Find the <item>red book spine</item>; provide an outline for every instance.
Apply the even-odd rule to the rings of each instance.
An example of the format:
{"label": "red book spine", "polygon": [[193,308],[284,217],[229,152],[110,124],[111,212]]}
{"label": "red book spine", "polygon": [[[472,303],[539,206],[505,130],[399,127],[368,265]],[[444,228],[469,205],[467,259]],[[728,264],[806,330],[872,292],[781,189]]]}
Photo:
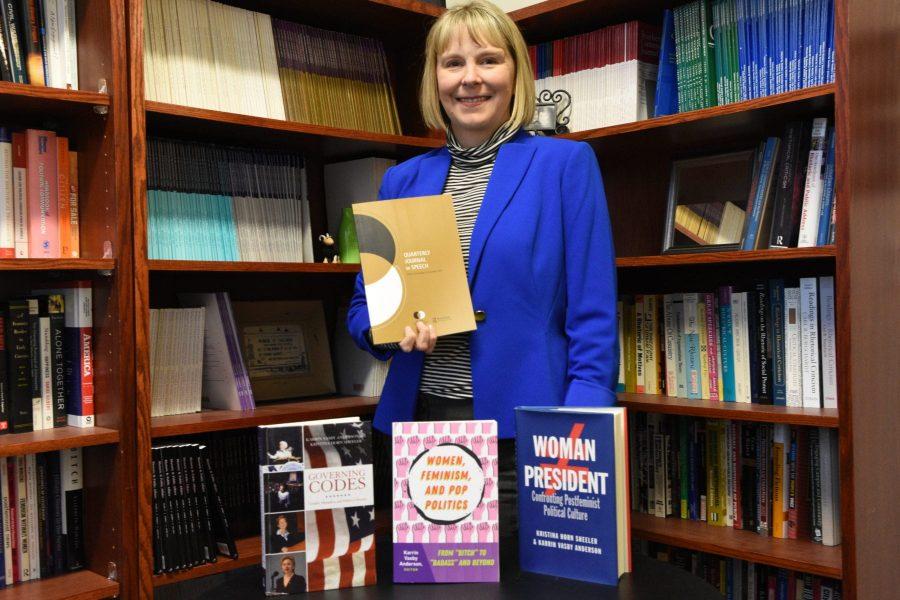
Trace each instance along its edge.
{"label": "red book spine", "polygon": [[60,257],[70,258],[71,235],[70,208],[69,161],[68,138],[60,136],[56,138],[57,144],[57,205],[59,230]]}
{"label": "red book spine", "polygon": [[59,225],[56,136],[54,132],[30,129],[26,131],[27,154],[27,182],[26,187],[29,221],[29,258],[59,258]]}

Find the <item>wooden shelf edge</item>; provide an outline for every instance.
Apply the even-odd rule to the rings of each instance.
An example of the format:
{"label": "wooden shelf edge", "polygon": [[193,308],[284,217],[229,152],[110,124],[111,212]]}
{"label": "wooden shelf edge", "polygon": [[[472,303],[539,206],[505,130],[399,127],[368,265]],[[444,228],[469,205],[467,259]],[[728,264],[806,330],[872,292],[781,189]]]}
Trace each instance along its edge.
{"label": "wooden shelf edge", "polygon": [[238,429],[296,421],[369,415],[373,414],[378,403],[378,397],[358,397],[354,396],[303,400],[284,403],[264,404],[251,411],[211,410],[195,413],[151,418],[151,437],[158,438],[215,431]]}
{"label": "wooden shelf edge", "polygon": [[370,3],[382,5],[417,14],[434,17],[438,17],[446,11],[446,8],[429,3],[416,0],[368,0]]}
{"label": "wooden shelf edge", "polygon": [[807,248],[771,249],[747,251],[718,251],[627,257],[618,257],[615,264],[619,268],[636,268],[736,263],[773,261],[826,260],[835,259],[837,253],[834,245]]}
{"label": "wooden shelf edge", "polygon": [[835,84],[831,83],[739,102],[639,121],[578,132],[563,134],[558,137],[580,141],[592,141],[614,136],[680,125],[697,121],[710,120],[724,116],[752,111],[819,98],[833,96],[835,92]]}
{"label": "wooden shelf edge", "polygon": [[147,261],[148,269],[152,271],[182,271],[205,272],[270,272],[326,274],[354,274],[360,272],[360,264],[265,262],[215,261],[169,260],[151,259]]}
{"label": "wooden shelf edge", "polygon": [[84,259],[80,258],[58,259],[48,259],[31,258],[27,259],[0,259],[0,271],[39,271],[62,270],[85,270],[108,271],[114,270],[116,265],[116,259]]}
{"label": "wooden shelf edge", "polygon": [[108,94],[78,90],[74,90],[8,82],[0,82],[0,97],[16,97],[68,102],[78,104],[106,106],[110,106],[110,98]]}
{"label": "wooden shelf edge", "polygon": [[158,587],[226,572],[254,565],[261,565],[261,540],[259,536],[235,540],[239,558],[233,560],[219,555],[217,562],[201,565],[194,568],[170,573],[152,575],[153,587]]}
{"label": "wooden shelf edge", "polygon": [[796,425],[835,428],[839,427],[839,418],[837,409],[818,409],[700,400],[695,400],[648,394],[618,393],[618,400],[620,405],[637,411],[720,419],[726,419],[759,422],[781,423]]}
{"label": "wooden shelf edge", "polygon": [[119,431],[102,427],[84,428],[68,426],[25,433],[13,433],[0,436],[0,457],[30,454],[79,447],[85,447],[118,443],[120,439]]}
{"label": "wooden shelf edge", "polygon": [[755,562],[835,579],[842,579],[841,546],[828,547],[805,540],[775,539],[752,532],[712,526],[705,523],[673,518],[659,518],[642,513],[631,512],[631,536],[650,541]]}
{"label": "wooden shelf edge", "polygon": [[117,597],[119,593],[119,583],[89,570],[83,570],[13,585],[0,589],[0,600],[31,600],[35,598],[42,600],[101,600]]}
{"label": "wooden shelf edge", "polygon": [[445,143],[444,139],[379,133],[340,128],[225,112],[145,100],[145,109],[147,113],[201,120],[311,136],[315,137],[381,143],[427,149],[440,147]]}

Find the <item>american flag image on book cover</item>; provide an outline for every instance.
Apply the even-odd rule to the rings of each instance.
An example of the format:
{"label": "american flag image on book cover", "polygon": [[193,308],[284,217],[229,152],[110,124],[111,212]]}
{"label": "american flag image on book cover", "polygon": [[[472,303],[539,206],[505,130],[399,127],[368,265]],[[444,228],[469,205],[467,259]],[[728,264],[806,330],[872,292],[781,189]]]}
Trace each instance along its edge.
{"label": "american flag image on book cover", "polygon": [[330,421],[298,423],[260,428],[261,487],[262,491],[263,565],[266,570],[266,594],[271,595],[288,595],[293,593],[372,585],[376,583],[374,489],[370,424],[356,419],[341,419]]}

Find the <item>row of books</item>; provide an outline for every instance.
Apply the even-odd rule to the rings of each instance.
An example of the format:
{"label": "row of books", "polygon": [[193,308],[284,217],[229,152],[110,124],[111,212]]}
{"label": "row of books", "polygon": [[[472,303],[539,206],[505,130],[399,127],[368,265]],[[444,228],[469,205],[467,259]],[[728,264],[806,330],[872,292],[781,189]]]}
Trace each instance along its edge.
{"label": "row of books", "polygon": [[148,252],[151,259],[235,261],[314,262],[310,211],[303,158],[294,154],[150,137],[148,144],[147,174],[148,180]]}
{"label": "row of books", "polygon": [[203,564],[217,562],[219,554],[236,559],[238,554],[206,446],[187,443],[152,447],[152,481],[154,574],[167,573],[190,568]]}
{"label": "row of books", "polygon": [[[836,233],[835,171],[835,132],[824,117],[810,121],[795,121],[788,124],[782,137],[770,137],[759,143],[757,149],[678,161],[674,165],[669,197],[677,200],[672,217],[674,243],[663,251],[688,251],[725,245],[742,250],[776,249],[833,245]],[[710,179],[719,181],[718,185],[707,185]],[[690,183],[682,183],[682,176]]]}
{"label": "row of books", "polygon": [[197,412],[204,408],[238,410],[251,410],[258,402],[334,393],[335,386],[329,342],[321,301],[231,302],[227,292],[179,294],[179,302],[187,308],[151,309],[151,414],[157,416]]}
{"label": "row of books", "polygon": [[76,9],[76,0],[19,0],[4,2],[0,27],[0,80],[5,81],[52,87],[78,89],[78,71]]}
{"label": "row of books", "polygon": [[760,281],[745,291],[739,291],[733,286],[722,286],[716,292],[624,296],[618,301],[620,348],[619,391],[654,394],[693,399],[813,408],[837,408],[834,277],[800,278],[799,285],[779,279]]}
{"label": "row of books", "polygon": [[54,288],[33,290],[33,295],[0,303],[0,433],[20,433],[65,426],[90,427],[94,426],[93,387],[92,292],[90,282],[78,281],[66,283],[53,283]]}
{"label": "row of books", "polygon": [[78,152],[69,149],[69,139],[50,131],[30,129],[16,133],[5,127],[0,127],[0,258],[78,258],[80,253],[78,179]]}
{"label": "row of books", "polygon": [[795,0],[776,2],[760,0],[697,0],[665,11],[656,94],[656,115],[660,116],[767,96],[834,81],[834,0]]}
{"label": "row of books", "polygon": [[81,447],[58,451],[20,456],[0,457],[0,494],[2,498],[0,509],[0,528],[3,532],[0,550],[0,585],[8,586],[80,569],[84,567],[85,555],[83,525],[84,521],[83,468]]}
{"label": "row of books", "polygon": [[399,119],[391,87],[385,52],[380,40],[314,28],[272,18],[268,15],[205,0],[145,0],[145,93],[148,100],[271,118],[387,133],[400,134]]}
{"label": "row of books", "polygon": [[756,600],[763,598],[770,600],[841,600],[841,585],[840,581],[762,564],[714,555],[652,542],[635,541],[636,550],[642,554],[672,564],[705,580],[717,589],[728,600]]}
{"label": "row of books", "polygon": [[809,247],[834,244],[836,208],[835,199],[835,140],[834,129],[825,118],[817,118],[810,122],[790,122],[782,138],[770,137],[759,145],[754,170],[754,179],[746,211],[746,225],[740,249],[751,250],[764,248]]}
{"label": "row of books", "polygon": [[837,430],[832,429],[669,416],[652,413],[639,413],[630,422],[631,497],[633,510],[663,518],[670,517],[706,522],[711,526],[733,527],[777,538],[811,540],[831,547],[841,543],[839,460]]}
{"label": "row of books", "polygon": [[631,21],[555,41],[529,46],[529,53],[536,79],[536,92],[566,90],[572,97],[569,131],[580,131],[645,119],[652,115],[647,110],[652,104],[660,40],[659,28],[642,22]]}

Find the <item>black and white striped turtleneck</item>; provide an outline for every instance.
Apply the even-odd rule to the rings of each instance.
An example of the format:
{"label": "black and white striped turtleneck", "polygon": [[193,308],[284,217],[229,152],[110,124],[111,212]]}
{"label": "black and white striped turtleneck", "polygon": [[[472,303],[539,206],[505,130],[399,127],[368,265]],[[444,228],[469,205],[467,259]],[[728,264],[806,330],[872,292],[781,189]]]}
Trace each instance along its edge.
{"label": "black and white striped turtleneck", "polygon": [[[469,255],[471,236],[500,147],[518,133],[518,129],[504,124],[490,138],[478,146],[467,148],[461,147],[451,132],[448,132],[447,146],[452,160],[443,192],[452,196],[462,252],[467,272],[469,267]],[[473,395],[471,372],[470,341],[468,333],[438,337],[434,352],[425,358],[419,391],[434,396],[457,399],[471,399]]]}

